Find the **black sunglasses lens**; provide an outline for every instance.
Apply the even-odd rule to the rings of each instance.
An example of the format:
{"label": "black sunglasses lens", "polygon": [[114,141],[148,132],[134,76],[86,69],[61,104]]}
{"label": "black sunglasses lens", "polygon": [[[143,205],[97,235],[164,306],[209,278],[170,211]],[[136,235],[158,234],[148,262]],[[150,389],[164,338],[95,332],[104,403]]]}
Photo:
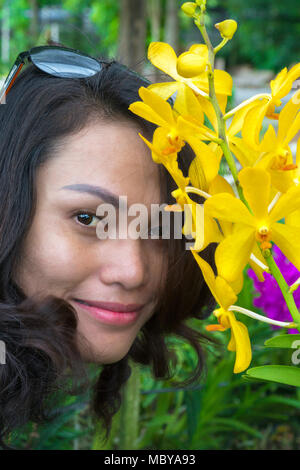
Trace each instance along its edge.
{"label": "black sunglasses lens", "polygon": [[82,78],[92,76],[101,70],[101,64],[95,59],[78,54],[74,52],[61,49],[47,49],[31,53],[31,59],[35,66],[47,73],[62,78]]}

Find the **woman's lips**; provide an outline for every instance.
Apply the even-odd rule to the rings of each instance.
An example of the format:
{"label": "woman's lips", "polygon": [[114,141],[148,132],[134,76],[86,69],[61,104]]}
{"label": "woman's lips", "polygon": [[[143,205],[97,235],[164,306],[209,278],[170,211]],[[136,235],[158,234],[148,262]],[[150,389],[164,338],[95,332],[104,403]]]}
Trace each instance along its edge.
{"label": "woman's lips", "polygon": [[127,305],[118,303],[89,301],[78,299],[73,299],[80,307],[90,313],[93,317],[97,319],[103,323],[115,325],[127,325],[135,322],[143,305],[137,304],[127,304]]}

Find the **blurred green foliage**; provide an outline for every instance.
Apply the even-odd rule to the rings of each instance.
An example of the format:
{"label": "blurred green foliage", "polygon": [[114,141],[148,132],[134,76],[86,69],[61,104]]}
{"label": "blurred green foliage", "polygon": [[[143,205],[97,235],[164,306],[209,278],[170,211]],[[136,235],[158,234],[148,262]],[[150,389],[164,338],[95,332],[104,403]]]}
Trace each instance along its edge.
{"label": "blurred green foliage", "polygon": [[222,50],[221,54],[226,58],[228,67],[229,66],[245,63],[249,63],[259,69],[271,69],[277,72],[284,67],[299,62],[300,48],[298,41],[300,33],[300,2],[297,0],[286,0],[283,2],[280,0],[253,0],[250,2],[242,2],[239,0],[208,0],[208,10],[213,23],[229,17],[238,21],[238,29],[232,41]]}
{"label": "blurred green foliage", "polygon": [[[117,51],[117,43],[119,23],[119,2],[111,2],[111,0],[65,0],[61,1],[57,0],[38,0],[39,8],[45,7],[54,8],[61,8],[65,11],[69,12],[69,17],[59,24],[60,32],[59,37],[59,41],[69,47],[82,50],[89,54],[97,56],[114,56]],[[9,45],[10,58],[9,63],[3,63],[0,58],[0,73],[6,74],[9,66],[21,50],[26,50],[37,45],[45,44],[50,37],[50,31],[51,25],[44,22],[39,24],[39,37],[35,38],[30,33],[30,9],[28,0],[0,0],[0,21],[2,21],[4,12],[3,5],[9,5],[10,44]]]}
{"label": "blurred green foliage", "polygon": [[[297,40],[300,33],[300,4],[298,0],[253,0],[247,3],[236,0],[208,0],[208,21],[214,44],[219,41],[219,34],[213,27],[214,23],[229,17],[236,19],[240,25],[234,38],[220,53],[226,60],[228,67],[248,62],[259,69],[272,69],[276,72],[285,66],[289,66],[299,60],[299,46]],[[39,7],[59,7],[70,13],[69,18],[60,24],[60,41],[68,46],[80,49],[92,55],[101,56],[116,56],[120,18],[120,2],[109,0],[38,0]],[[10,8],[10,64],[21,50],[25,50],[38,44],[44,44],[50,29],[50,24],[40,24],[39,33],[39,38],[34,38],[30,33],[30,7],[29,0],[0,0],[0,21],[2,21],[3,7],[8,4]],[[198,30],[193,24],[191,19],[187,18],[179,9],[184,0],[178,0],[178,9],[180,17],[180,31],[181,49],[183,50],[192,42],[201,42]],[[161,40],[164,39],[166,0],[161,0]],[[150,19],[148,15],[148,32],[145,49],[152,39]],[[9,64],[2,64],[0,58],[0,73],[6,73]]]}

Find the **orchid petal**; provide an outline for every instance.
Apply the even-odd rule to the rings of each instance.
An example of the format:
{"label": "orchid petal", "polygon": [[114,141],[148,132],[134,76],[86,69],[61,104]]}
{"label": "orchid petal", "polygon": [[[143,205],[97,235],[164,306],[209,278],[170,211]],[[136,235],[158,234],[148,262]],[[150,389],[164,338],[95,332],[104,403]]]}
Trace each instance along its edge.
{"label": "orchid petal", "polygon": [[240,138],[236,137],[232,137],[229,142],[230,148],[233,153],[240,163],[242,167],[253,166],[258,157],[258,153],[255,149],[251,148]]}
{"label": "orchid petal", "polygon": [[152,42],[148,49],[148,58],[153,65],[164,72],[175,80],[179,80],[180,82],[180,77],[177,71],[177,56],[173,48],[169,44],[162,42]]}
{"label": "orchid petal", "polygon": [[139,94],[145,104],[152,108],[154,112],[160,115],[163,120],[171,126],[175,126],[176,124],[173,111],[169,103],[167,102],[155,93],[144,87],[139,88]]}
{"label": "orchid petal", "polygon": [[297,114],[299,111],[299,103],[295,102],[295,101],[292,97],[281,111],[279,115],[278,124],[278,142],[284,142],[284,141],[288,142],[292,139],[287,139],[291,125],[295,119]]}
{"label": "orchid petal", "polygon": [[272,224],[272,240],[280,249],[291,263],[300,271],[300,227],[293,227],[289,225],[278,223]]}
{"label": "orchid petal", "polygon": [[[224,95],[231,96],[232,94],[232,87],[233,83],[231,75],[225,71],[216,69],[214,72],[215,91],[217,96],[220,95]],[[225,101],[224,101],[222,106],[222,102],[220,102],[221,106],[222,109],[223,107],[223,112],[225,111],[224,108]]]}
{"label": "orchid petal", "polygon": [[289,122],[289,126],[286,133],[283,143],[285,145],[287,145],[296,135],[300,129],[300,113],[299,111],[293,122]]}
{"label": "orchid petal", "polygon": [[209,194],[214,195],[220,193],[226,193],[231,194],[235,198],[235,194],[232,188],[232,187],[225,178],[218,174],[209,185]]}
{"label": "orchid petal", "polygon": [[251,208],[253,212],[254,217],[259,220],[262,220],[266,218],[268,214],[268,206],[270,199],[271,179],[269,174],[265,171],[258,168],[244,168],[239,172],[238,177],[242,187],[244,195]]}
{"label": "orchid petal", "polygon": [[281,196],[273,208],[270,212],[269,217],[271,223],[278,221],[289,215],[300,207],[300,187],[291,187],[286,193]]}
{"label": "orchid petal", "polygon": [[292,83],[289,88],[289,82],[287,78],[288,70],[287,72],[287,67],[286,67],[280,71],[275,78],[275,79],[271,80],[270,85],[270,87],[272,92],[272,96],[275,98],[279,98],[279,99],[285,96],[290,91]]}
{"label": "orchid petal", "polygon": [[293,185],[293,172],[291,171],[277,170],[268,169],[269,173],[271,177],[272,186],[282,193],[286,193]]}
{"label": "orchid petal", "polygon": [[251,109],[247,114],[245,118],[242,130],[242,136],[245,142],[250,146],[259,146],[259,137],[262,126],[263,120],[266,114],[269,104],[269,99],[263,99],[259,104],[251,108]]}
{"label": "orchid petal", "polygon": [[181,92],[177,94],[176,100],[174,105],[174,109],[182,115],[188,115],[193,117],[197,121],[202,124],[204,123],[204,119],[203,112],[202,108],[195,94],[188,86],[184,85]]}
{"label": "orchid petal", "polygon": [[225,309],[236,302],[237,298],[236,294],[234,292],[228,283],[223,279],[219,277],[216,278],[214,273],[210,265],[202,258],[196,253],[193,250],[192,253],[196,260],[202,272],[204,279],[210,290],[213,295],[220,306]]}
{"label": "orchid petal", "polygon": [[160,114],[155,111],[149,106],[142,102],[133,102],[129,107],[130,111],[146,120],[151,122],[159,126],[163,127],[167,127],[169,124],[162,118]]}
{"label": "orchid petal", "polygon": [[255,100],[244,106],[235,113],[227,131],[228,136],[231,137],[235,136],[238,132],[240,132],[243,126],[245,118],[248,112],[254,107],[260,104],[260,100]]}
{"label": "orchid petal", "polygon": [[271,125],[270,124],[267,130],[264,135],[259,147],[260,152],[274,152],[274,143],[276,146],[277,142],[277,138],[276,133],[273,126]]}
{"label": "orchid petal", "polygon": [[[187,141],[193,150],[196,156],[190,166],[189,176],[192,182],[194,177],[196,181],[197,174],[201,174],[201,170],[203,171],[206,183],[205,187],[207,188],[208,186],[218,174],[220,162],[218,155],[211,150],[208,145],[202,142],[198,139],[191,136],[187,137]],[[199,187],[199,189],[205,189],[203,188]],[[196,184],[192,183],[194,186]]]}
{"label": "orchid petal", "polygon": [[252,357],[251,345],[247,327],[241,322],[230,316],[230,320],[232,336],[235,339],[229,343],[228,348],[230,350],[236,350],[236,357],[234,369],[234,373],[238,373],[242,372],[249,367]]}
{"label": "orchid petal", "polygon": [[211,196],[212,197],[205,201],[204,206],[209,215],[218,219],[222,221],[223,220],[230,222],[242,223],[249,226],[256,227],[256,223],[254,218],[244,204],[238,199],[230,194],[226,193],[222,193]]}
{"label": "orchid petal", "polygon": [[215,254],[215,260],[219,275],[225,279],[229,283],[234,282],[241,274],[241,273],[248,262],[255,242],[255,232],[252,227],[245,226],[241,226],[230,235],[228,236],[217,246]]}
{"label": "orchid petal", "polygon": [[293,212],[285,218],[285,220],[286,224],[295,227],[300,227],[300,209],[298,210]]}
{"label": "orchid petal", "polygon": [[168,82],[158,83],[152,84],[148,86],[148,90],[152,91],[165,100],[168,100],[171,96],[177,92],[179,92],[180,88],[184,86],[184,85],[178,82],[174,81],[175,82]]}

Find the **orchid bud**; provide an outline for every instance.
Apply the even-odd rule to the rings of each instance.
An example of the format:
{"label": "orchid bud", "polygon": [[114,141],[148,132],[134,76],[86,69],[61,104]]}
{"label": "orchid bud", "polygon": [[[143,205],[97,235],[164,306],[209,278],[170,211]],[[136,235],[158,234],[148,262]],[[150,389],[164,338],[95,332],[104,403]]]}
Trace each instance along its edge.
{"label": "orchid bud", "polygon": [[185,52],[178,57],[177,62],[177,70],[178,74],[185,78],[191,78],[197,76],[203,72],[204,72],[207,63],[204,57],[194,53],[190,52]]}
{"label": "orchid bud", "polygon": [[225,20],[222,22],[215,24],[215,26],[219,31],[223,39],[232,39],[232,38],[235,33],[237,29],[237,23],[235,20],[229,19],[227,20]]}
{"label": "orchid bud", "polygon": [[193,17],[193,16],[195,13],[196,7],[197,9],[197,4],[193,2],[185,2],[181,7],[182,11],[188,16]]}

